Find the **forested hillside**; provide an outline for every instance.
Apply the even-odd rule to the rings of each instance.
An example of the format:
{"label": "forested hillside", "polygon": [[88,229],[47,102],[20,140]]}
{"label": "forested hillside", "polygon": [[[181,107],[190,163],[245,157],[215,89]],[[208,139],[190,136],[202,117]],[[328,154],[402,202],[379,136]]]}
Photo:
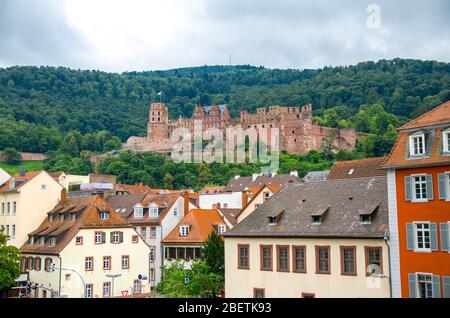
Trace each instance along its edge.
{"label": "forested hillside", "polygon": [[[157,93],[163,91],[162,100],[168,104],[171,117],[191,116],[195,104],[228,103],[233,116],[238,116],[240,109],[253,110],[257,107],[277,104],[298,106],[312,102],[317,120],[326,125],[340,127],[354,127],[362,131],[371,132],[373,125],[366,116],[369,105],[376,104],[384,106],[384,117],[393,125],[400,124],[450,99],[450,63],[399,59],[365,62],[346,67],[328,67],[317,70],[281,70],[247,66],[213,66],[149,72],[116,74],[97,71],[86,71],[49,67],[13,67],[0,70],[0,148],[13,147],[20,151],[44,152],[58,149],[65,135],[74,130],[79,138],[94,140],[88,150],[102,150],[105,143],[115,135],[123,141],[132,135],[145,135],[148,103],[159,100]],[[102,131],[109,132],[108,140],[95,141],[105,135],[87,134]],[[113,148],[117,142],[115,138],[106,148]]]}

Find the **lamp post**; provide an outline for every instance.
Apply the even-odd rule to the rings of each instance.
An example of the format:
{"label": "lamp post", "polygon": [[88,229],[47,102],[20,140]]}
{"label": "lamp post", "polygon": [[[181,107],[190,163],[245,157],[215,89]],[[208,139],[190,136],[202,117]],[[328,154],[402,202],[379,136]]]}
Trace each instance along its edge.
{"label": "lamp post", "polygon": [[82,298],[86,298],[86,284],[81,274],[76,271],[76,270],[64,268],[60,268],[56,267],[56,264],[52,263],[49,266],[50,271],[52,272],[56,269],[61,271],[63,270],[72,272],[78,275],[82,281],[83,285],[83,293]]}
{"label": "lamp post", "polygon": [[114,279],[123,276],[120,274],[106,274],[105,276],[109,278],[112,278],[112,291],[111,295],[113,295],[110,297],[114,297]]}

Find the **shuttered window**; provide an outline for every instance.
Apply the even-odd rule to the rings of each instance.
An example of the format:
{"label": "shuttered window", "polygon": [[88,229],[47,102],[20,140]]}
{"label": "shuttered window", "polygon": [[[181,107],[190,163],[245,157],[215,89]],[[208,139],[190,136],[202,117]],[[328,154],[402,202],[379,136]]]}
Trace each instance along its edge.
{"label": "shuttered window", "polygon": [[421,175],[405,176],[404,180],[405,190],[405,200],[415,202],[422,202],[434,199],[433,178],[432,174],[425,174]]}
{"label": "shuttered window", "polygon": [[442,174],[438,174],[438,185],[439,199],[441,200],[445,200],[450,201],[450,175],[447,173],[440,173]]}
{"label": "shuttered window", "polygon": [[449,228],[450,222],[446,222],[448,223],[441,223],[440,226],[440,230],[441,246],[441,250],[444,251],[450,252],[450,248],[449,245],[450,239]]}
{"label": "shuttered window", "polygon": [[418,222],[416,223],[410,223],[406,224],[407,246],[407,250],[413,250],[418,252],[423,251],[438,251],[437,230],[437,223],[432,223],[424,222],[420,223]]}
{"label": "shuttered window", "polygon": [[444,276],[442,277],[443,291],[443,298],[450,298],[450,276]]}

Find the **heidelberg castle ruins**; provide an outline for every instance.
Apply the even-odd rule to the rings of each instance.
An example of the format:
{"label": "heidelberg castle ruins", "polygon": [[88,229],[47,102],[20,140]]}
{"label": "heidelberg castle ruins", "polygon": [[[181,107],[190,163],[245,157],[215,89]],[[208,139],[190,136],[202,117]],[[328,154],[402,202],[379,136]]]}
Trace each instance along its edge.
{"label": "heidelberg castle ruins", "polygon": [[176,120],[169,120],[168,107],[163,103],[151,103],[149,111],[149,119],[147,133],[147,137],[130,137],[124,145],[124,148],[136,151],[144,151],[161,152],[170,151],[177,140],[171,140],[171,133],[177,128],[187,128],[193,135],[194,125],[194,120],[201,120],[203,130],[210,128],[220,128],[224,136],[227,127],[257,128],[279,128],[280,150],[285,150],[292,153],[304,154],[312,150],[320,151],[323,139],[329,136],[333,136],[336,149],[352,151],[355,147],[357,134],[354,129],[338,129],[320,126],[312,119],[312,105],[307,105],[300,107],[269,106],[268,112],[264,107],[258,108],[255,114],[251,114],[243,109],[240,113],[240,118],[231,118],[228,109],[227,105],[197,106],[191,118],[180,118]]}

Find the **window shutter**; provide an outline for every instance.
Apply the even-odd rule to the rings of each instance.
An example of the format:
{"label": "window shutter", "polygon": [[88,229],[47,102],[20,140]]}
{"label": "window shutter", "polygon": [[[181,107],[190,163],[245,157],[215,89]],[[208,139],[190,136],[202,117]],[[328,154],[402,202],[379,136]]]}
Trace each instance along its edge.
{"label": "window shutter", "polygon": [[123,232],[119,232],[119,242],[122,243],[123,243]]}
{"label": "window shutter", "polygon": [[408,278],[409,292],[409,298],[417,298],[416,293],[416,275],[414,274],[408,274]]}
{"label": "window shutter", "polygon": [[439,199],[445,200],[446,199],[447,199],[447,178],[446,174],[438,174],[438,181],[439,195]]}
{"label": "window shutter", "polygon": [[443,297],[446,298],[450,298],[450,276],[444,276],[442,277],[443,283]]}
{"label": "window shutter", "polygon": [[110,242],[113,243],[113,232],[110,232]]}
{"label": "window shutter", "polygon": [[440,223],[440,227],[441,245],[441,250],[444,251],[449,251],[449,239],[448,224],[446,223]]}
{"label": "window shutter", "polygon": [[427,174],[426,177],[426,187],[427,199],[430,200],[434,200],[434,194],[433,183],[433,179],[431,174]]}
{"label": "window shutter", "polygon": [[102,243],[106,243],[106,234],[107,233],[103,232],[102,231],[101,236]]}
{"label": "window shutter", "polygon": [[411,201],[412,199],[412,180],[411,176],[405,176],[404,180],[405,186],[405,200],[407,201]]}
{"label": "window shutter", "polygon": [[438,251],[438,242],[437,227],[437,223],[430,223],[430,240],[431,250],[434,251]]}
{"label": "window shutter", "polygon": [[414,250],[415,246],[414,237],[414,224],[410,223],[408,223],[406,224],[407,244],[407,249],[410,250]]}
{"label": "window shutter", "polygon": [[434,275],[433,278],[433,298],[441,298],[440,289],[440,276],[438,275]]}

